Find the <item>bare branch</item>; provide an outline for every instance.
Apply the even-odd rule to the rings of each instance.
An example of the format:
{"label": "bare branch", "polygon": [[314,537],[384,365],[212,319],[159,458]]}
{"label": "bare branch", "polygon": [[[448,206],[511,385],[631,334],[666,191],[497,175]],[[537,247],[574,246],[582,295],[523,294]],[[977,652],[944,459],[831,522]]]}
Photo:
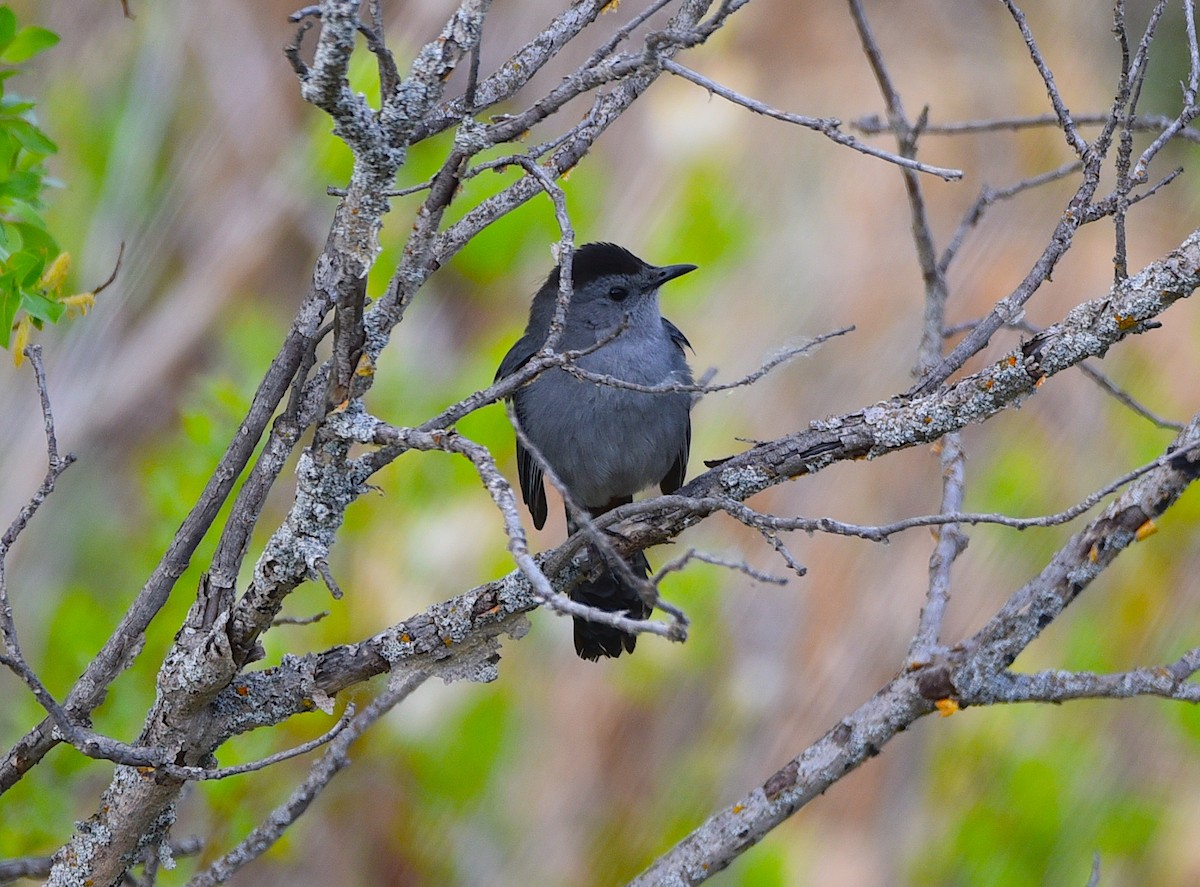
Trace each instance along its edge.
{"label": "bare branch", "polygon": [[244,764],[215,769],[193,767],[173,766],[160,768],[167,774],[180,779],[197,780],[218,780],[264,769],[275,764],[301,756],[329,743],[350,726],[356,710],[352,702],[334,726],[320,736],[289,749],[274,754],[262,759]]}
{"label": "bare branch", "polygon": [[1087,142],[1079,135],[1074,121],[1059,92],[1053,75],[1045,61],[1023,13],[1012,0],[1003,0],[1018,27],[1034,64],[1042,78],[1045,85],[1060,128],[1066,138],[1068,144],[1080,159],[1084,159],[1089,149]]}
{"label": "bare branch", "polygon": [[1146,419],[1159,427],[1170,430],[1179,431],[1184,427],[1182,423],[1162,417],[1155,413],[1132,397],[1129,393],[1120,388],[1105,375],[1088,362],[1082,362],[1079,366],[1080,371],[1099,386],[1108,394],[1138,415]]}
{"label": "bare branch", "polygon": [[308,617],[279,617],[273,620],[272,627],[284,625],[291,625],[304,626],[314,624],[326,618],[330,615],[330,611],[320,611]]}
{"label": "bare branch", "polygon": [[[50,874],[53,860],[53,856],[38,856],[16,859],[0,860],[0,884],[6,885],[21,878],[47,878]],[[199,855],[204,849],[204,842],[198,837],[190,837],[169,841],[168,848],[172,857],[185,857]]]}
{"label": "bare branch", "polygon": [[402,676],[395,676],[389,686],[359,714],[351,719],[332,741],[330,746],[313,767],[309,775],[284,803],[275,809],[265,822],[256,828],[237,846],[188,881],[188,887],[214,887],[225,882],[247,864],[260,856],[277,842],[287,828],[298,819],[338,772],[350,763],[348,752],[350,745],[372,724],[401,702],[429,677],[428,671],[413,670]]}
{"label": "bare branch", "polygon": [[1082,169],[1082,161],[1073,160],[1057,168],[1020,181],[1004,188],[994,188],[984,185],[976,201],[964,216],[938,262],[938,269],[944,274],[958,252],[968,232],[978,224],[986,210],[993,204],[999,201],[1010,199],[1024,192],[1058,180]]}
{"label": "bare branch", "polygon": [[1106,674],[1053,670],[1022,674],[1007,672],[997,677],[989,691],[989,703],[1022,703],[1029,702],[1058,703],[1081,699],[1116,699],[1140,696],[1152,696],[1188,702],[1200,702],[1200,685],[1189,680],[1200,667],[1200,648],[1195,648],[1171,665],[1147,667],[1119,673]]}
{"label": "bare branch", "polygon": [[[941,123],[929,122],[923,127],[922,134],[947,136],[980,134],[1009,130],[1013,131],[1059,125],[1059,118],[1053,113],[1039,115],[1017,116]],[[1140,114],[1129,118],[1128,123],[1136,132],[1159,132],[1171,126],[1175,119],[1164,115]],[[853,120],[849,125],[865,135],[878,135],[891,130],[890,125],[877,115],[870,115]],[[1077,126],[1094,125],[1107,125],[1111,119],[1110,113],[1085,113],[1072,115]],[[1182,128],[1174,136],[1195,143],[1200,143],[1200,130]]]}
{"label": "bare branch", "polygon": [[682,571],[693,560],[740,572],[761,583],[783,586],[788,584],[789,579],[770,574],[754,568],[744,561],[724,558],[708,554],[689,548],[684,554],[666,563],[655,574],[650,581],[656,585],[669,573]]}
{"label": "bare branch", "polygon": [[801,345],[785,347],[764,361],[759,368],[731,382],[714,384],[705,382],[699,383],[667,382],[656,385],[646,385],[630,382],[611,375],[592,372],[579,366],[574,358],[562,361],[558,368],[578,379],[600,385],[651,394],[670,393],[690,393],[702,395],[735,389],[753,384],[765,376],[774,369],[789,362],[796,357],[809,353],[831,339],[845,335],[855,330],[855,326],[849,326],[813,337]]}
{"label": "bare branch", "polygon": [[[938,529],[937,540],[929,561],[929,583],[925,603],[921,611],[917,630],[910,645],[907,659],[911,662],[928,661],[937,646],[950,593],[950,570],[954,562],[967,546],[967,537],[961,530],[958,521],[946,520]],[[961,509],[964,499],[965,456],[959,433],[950,433],[940,441],[943,490],[941,507],[943,520],[948,518]]]}
{"label": "bare branch", "polygon": [[665,69],[704,88],[710,92],[762,115],[817,131],[838,144],[911,170],[934,175],[946,181],[956,181],[964,177],[961,170],[938,167],[876,148],[860,141],[840,129],[841,123],[837,118],[816,118],[779,111],[751,98],[742,95],[671,60],[664,61]]}
{"label": "bare branch", "polygon": [[1198,44],[1194,5],[1193,0],[1184,0],[1183,6],[1186,19],[1186,28],[1190,63],[1188,83],[1183,86],[1183,107],[1179,114],[1145,150],[1139,158],[1132,175],[1134,181],[1143,182],[1147,180],[1147,167],[1154,157],[1170,139],[1190,131],[1186,128],[1200,113],[1197,94],[1200,89],[1200,48]]}
{"label": "bare branch", "polygon": [[[1200,462],[1180,461],[1162,466],[1145,476],[1063,547],[1042,574],[1012,596],[1000,613],[947,661],[904,670],[867,701],[757,787],[704,822],[630,883],[630,887],[650,887],[661,884],[699,884],[723,869],[775,827],[824,792],[833,783],[878,753],[895,735],[934,710],[937,700],[979,705],[1001,700],[999,691],[1010,679],[1003,674],[1013,660],[1118,554],[1136,540],[1135,529],[1165,511],[1200,474]],[[1200,419],[1198,415],[1172,447],[1191,447],[1200,441]],[[1193,673],[1196,651],[1181,659],[1180,670]]]}

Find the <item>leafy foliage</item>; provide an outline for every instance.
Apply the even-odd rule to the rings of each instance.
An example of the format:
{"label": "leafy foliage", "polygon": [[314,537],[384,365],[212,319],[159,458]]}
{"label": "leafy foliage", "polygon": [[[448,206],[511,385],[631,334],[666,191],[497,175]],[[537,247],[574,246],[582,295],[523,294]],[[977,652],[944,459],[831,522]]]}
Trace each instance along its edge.
{"label": "leafy foliage", "polygon": [[68,255],[60,251],[41,214],[44,193],[52,184],[44,164],[47,157],[58,150],[54,142],[35,124],[34,103],[6,91],[6,80],[21,72],[18,66],[59,41],[56,33],[34,25],[19,27],[15,13],[7,6],[0,6],[0,205],[0,330],[5,330],[0,345],[12,347],[15,362],[19,363],[33,327],[40,329],[44,323],[57,323],[71,308],[87,311],[93,294],[61,295],[70,264]]}

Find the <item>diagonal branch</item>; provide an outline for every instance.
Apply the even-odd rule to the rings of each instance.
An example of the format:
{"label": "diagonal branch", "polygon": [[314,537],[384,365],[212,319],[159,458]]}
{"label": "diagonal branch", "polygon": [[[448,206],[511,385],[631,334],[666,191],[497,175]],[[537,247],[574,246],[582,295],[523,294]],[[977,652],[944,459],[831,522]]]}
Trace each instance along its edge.
{"label": "diagonal branch", "polygon": [[[662,884],[694,885],[706,881],[849,772],[879,753],[885,744],[917,720],[935,710],[937,701],[951,699],[960,704],[984,704],[1005,701],[1004,689],[1014,683],[1032,691],[1038,676],[1014,681],[1006,672],[1007,666],[1116,555],[1136,539],[1134,528],[1164,512],[1200,474],[1200,461],[1180,460],[1144,477],[1063,548],[1039,577],[1015,594],[1005,606],[950,662],[903,671],[870,699],[753,790],[702,824],[631,882],[629,887],[650,887]],[[1181,682],[1197,668],[1196,652],[1187,655],[1159,684],[1171,698],[1192,699],[1196,687]],[[1178,449],[1200,441],[1200,419],[1198,415],[1172,446]],[[1098,689],[1105,681],[1080,679],[1078,687],[1063,679],[1064,698],[1072,698],[1073,689]],[[1130,683],[1115,679],[1114,696],[1130,695]],[[1041,690],[1053,681],[1042,680]],[[1148,675],[1143,684],[1150,693]]]}
{"label": "diagonal branch", "polygon": [[[813,424],[811,429],[758,445],[692,480],[675,494],[620,507],[598,519],[596,525],[610,530],[613,548],[622,555],[668,541],[716,510],[730,510],[724,503],[744,500],[763,489],[848,459],[880,456],[895,450],[930,442],[969,423],[982,421],[1037,390],[1038,382],[1106,349],[1128,335],[1149,328],[1153,317],[1200,286],[1200,234],[1197,230],[1180,248],[1112,289],[1108,296],[1084,303],[1015,352],[984,371],[917,402],[894,401]],[[358,643],[305,657],[287,668],[244,676],[250,692],[222,691],[215,705],[229,716],[222,730],[237,732],[274,723],[310,708],[313,688],[330,695],[383,672],[399,661],[437,662],[452,655],[471,638],[511,633],[543,600],[520,570],[501,579],[481,585]],[[572,556],[587,540],[578,533],[557,548],[532,559],[557,590],[573,579]],[[1139,469],[1138,484],[1179,462],[1177,453],[1149,471]],[[245,699],[273,699],[272,707],[249,706]],[[945,515],[962,523],[971,515]],[[697,507],[710,496],[711,507]]]}

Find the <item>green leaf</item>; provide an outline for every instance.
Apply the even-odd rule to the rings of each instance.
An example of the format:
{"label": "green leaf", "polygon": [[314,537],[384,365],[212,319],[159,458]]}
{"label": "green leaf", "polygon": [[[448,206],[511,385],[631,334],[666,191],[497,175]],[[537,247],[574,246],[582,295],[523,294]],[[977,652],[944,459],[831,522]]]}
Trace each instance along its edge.
{"label": "green leaf", "polygon": [[39,129],[28,121],[18,118],[0,118],[0,127],[8,130],[28,152],[43,155],[51,154],[57,152],[57,145]]}
{"label": "green leaf", "polygon": [[[0,222],[0,228],[3,228],[3,246],[12,253],[22,249],[23,243],[20,229],[16,223],[4,221],[6,222]],[[9,270],[6,266],[3,271],[7,274]]]}
{"label": "green leaf", "polygon": [[41,177],[34,173],[26,171],[18,171],[5,176],[0,172],[0,201],[18,201],[33,207],[42,206],[40,198],[43,188],[43,183]]}
{"label": "green leaf", "polygon": [[12,42],[16,34],[17,26],[16,16],[8,6],[0,6],[0,53],[4,52]]}
{"label": "green leaf", "polygon": [[21,293],[20,306],[37,320],[53,323],[57,323],[66,309],[66,306],[59,302],[51,300],[37,293],[28,290]]}
{"label": "green leaf", "polygon": [[[37,221],[25,222],[17,222],[14,226],[19,233],[21,239],[23,252],[31,257],[32,261],[39,266],[38,275],[47,262],[52,261],[61,251],[53,237],[34,214],[28,213],[30,217]],[[28,281],[28,285],[32,285],[36,277]]]}
{"label": "green leaf", "polygon": [[13,37],[7,47],[0,55],[0,61],[10,64],[17,64],[25,61],[59,42],[59,36],[53,32],[41,27],[31,25],[23,28]]}
{"label": "green leaf", "polygon": [[20,304],[19,295],[9,282],[0,277],[0,343],[7,349],[12,333],[12,329],[16,313]]}

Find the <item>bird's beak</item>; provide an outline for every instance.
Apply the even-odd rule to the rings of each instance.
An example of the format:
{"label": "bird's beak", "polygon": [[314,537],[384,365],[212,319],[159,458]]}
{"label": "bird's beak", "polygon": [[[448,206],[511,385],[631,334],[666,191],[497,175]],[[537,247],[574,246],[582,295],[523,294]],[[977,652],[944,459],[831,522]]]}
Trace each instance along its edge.
{"label": "bird's beak", "polygon": [[655,287],[659,286],[666,282],[677,278],[697,269],[698,266],[691,264],[675,264],[677,265],[662,266],[651,269],[650,274],[651,281]]}

